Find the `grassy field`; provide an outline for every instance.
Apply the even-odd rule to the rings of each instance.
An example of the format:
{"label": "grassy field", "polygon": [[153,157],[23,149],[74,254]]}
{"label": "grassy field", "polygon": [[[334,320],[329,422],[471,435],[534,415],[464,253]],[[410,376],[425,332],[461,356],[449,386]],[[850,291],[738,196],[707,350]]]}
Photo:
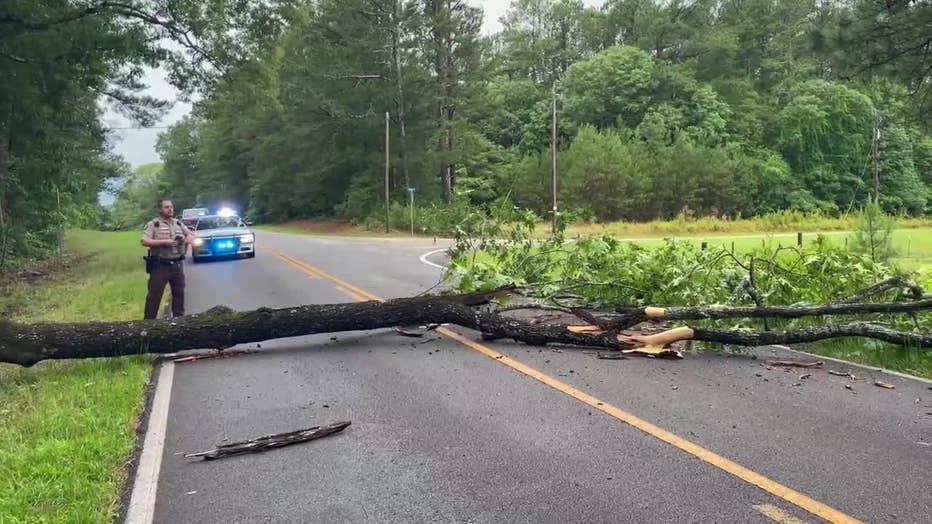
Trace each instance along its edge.
{"label": "grassy field", "polygon": [[[118,516],[120,491],[125,478],[125,464],[133,450],[136,424],[143,402],[143,393],[151,368],[151,358],[143,356],[82,361],[45,362],[28,369],[0,364],[0,523],[72,522],[89,523],[111,522]],[[140,319],[145,291],[145,279],[137,233],[76,232],[69,236],[70,260],[65,268],[56,268],[54,264],[6,283],[0,291],[0,315],[20,321],[66,321]]]}
{"label": "grassy field", "polygon": [[[588,224],[583,223],[570,226],[568,233],[572,235],[582,235],[605,234],[618,237],[656,237],[671,236],[762,234],[808,232],[847,231],[855,228],[856,216],[833,217],[789,211],[785,211],[750,219],[727,220],[709,217],[692,219],[680,218],[675,220],[643,222],[639,223],[629,222],[596,223]],[[932,218],[903,218],[896,220],[900,229],[922,228],[932,228]],[[548,225],[543,225],[542,229],[546,233]]]}
{"label": "grassy field", "polygon": [[[673,238],[690,241],[697,244],[707,242],[709,246],[721,246],[739,253],[746,252],[758,247],[783,245],[787,246],[796,245],[797,239],[796,233],[784,233],[768,234],[759,233],[753,234],[718,235],[705,234],[685,235],[672,235],[668,237],[654,237],[634,238],[629,241],[648,247],[661,244],[664,238]],[[920,228],[898,229],[893,233],[893,243],[897,253],[894,262],[907,271],[920,272],[932,277],[932,227]],[[803,233],[803,245],[815,242],[820,235],[830,244],[843,247],[852,241],[852,233],[848,231],[828,231],[819,233]]]}

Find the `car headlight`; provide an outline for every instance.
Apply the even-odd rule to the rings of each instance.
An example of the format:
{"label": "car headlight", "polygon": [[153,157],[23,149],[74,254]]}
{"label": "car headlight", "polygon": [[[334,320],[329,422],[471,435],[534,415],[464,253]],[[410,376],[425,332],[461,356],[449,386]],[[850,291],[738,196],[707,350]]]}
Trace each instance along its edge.
{"label": "car headlight", "polygon": [[244,234],[239,236],[240,242],[243,243],[252,243],[256,240],[254,234],[250,233],[248,234]]}
{"label": "car headlight", "polygon": [[193,242],[193,245],[197,247],[203,246],[204,242],[204,241],[202,238],[198,237],[196,237]]}

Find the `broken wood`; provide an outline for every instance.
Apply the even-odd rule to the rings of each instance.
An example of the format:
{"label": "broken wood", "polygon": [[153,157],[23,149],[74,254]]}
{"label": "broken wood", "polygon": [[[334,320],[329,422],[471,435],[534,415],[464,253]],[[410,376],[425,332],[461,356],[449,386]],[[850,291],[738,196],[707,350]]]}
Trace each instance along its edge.
{"label": "broken wood", "polygon": [[932,309],[932,299],[884,304],[842,304],[748,308],[693,307],[687,308],[629,308],[623,315],[585,310],[572,310],[573,314],[593,322],[591,326],[566,326],[561,323],[536,323],[504,314],[496,310],[492,300],[516,292],[513,287],[486,292],[457,295],[423,296],[390,300],[303,306],[276,309],[266,308],[241,312],[218,306],[203,313],[169,320],[59,324],[25,324],[0,321],[0,362],[30,366],[43,360],[106,357],[148,353],[163,354],[195,349],[225,349],[240,344],[316,334],[394,328],[398,326],[453,324],[478,331],[487,340],[509,339],[540,346],[550,344],[611,349],[655,356],[681,356],[670,346],[678,342],[693,340],[745,346],[803,343],[839,337],[867,337],[916,348],[932,348],[932,333],[902,332],[878,325],[863,322],[764,332],[713,329],[699,326],[682,326],[652,334],[619,333],[632,321],[697,320],[763,316],[790,318],[812,315],[844,315],[874,313],[912,313]]}
{"label": "broken wood", "polygon": [[843,303],[814,306],[773,306],[751,307],[722,307],[718,306],[700,307],[644,308],[616,308],[618,316],[599,325],[602,329],[625,329],[646,321],[714,320],[736,318],[760,318],[765,317],[791,319],[812,316],[915,313],[932,309],[932,297],[914,301],[882,303]]}
{"label": "broken wood", "polygon": [[206,460],[212,460],[245,453],[259,452],[326,437],[342,431],[351,424],[350,420],[323,426],[319,426],[301,430],[264,436],[250,440],[221,445],[214,449],[201,452],[185,454],[185,458],[202,458]]}
{"label": "broken wood", "polygon": [[779,367],[797,367],[804,368],[821,367],[825,363],[821,361],[784,360],[768,360],[767,365]]}
{"label": "broken wood", "polygon": [[922,287],[910,280],[898,275],[880,282],[862,290],[839,302],[841,304],[847,304],[860,302],[890,290],[897,289],[905,290],[912,299],[917,300],[923,299],[924,291]]}

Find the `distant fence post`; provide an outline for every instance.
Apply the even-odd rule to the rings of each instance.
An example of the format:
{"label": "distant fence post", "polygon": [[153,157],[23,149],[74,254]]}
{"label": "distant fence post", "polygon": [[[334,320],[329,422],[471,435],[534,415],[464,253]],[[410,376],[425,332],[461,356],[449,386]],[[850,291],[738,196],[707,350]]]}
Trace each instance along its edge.
{"label": "distant fence post", "polygon": [[798,232],[797,235],[797,246],[802,246],[803,244],[803,234],[802,232]]}

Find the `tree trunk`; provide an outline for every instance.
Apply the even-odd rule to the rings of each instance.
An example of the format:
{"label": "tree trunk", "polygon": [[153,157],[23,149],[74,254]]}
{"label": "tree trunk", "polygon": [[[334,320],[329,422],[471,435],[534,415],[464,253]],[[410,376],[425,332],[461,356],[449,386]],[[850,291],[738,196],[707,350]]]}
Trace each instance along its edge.
{"label": "tree trunk", "polygon": [[399,152],[402,171],[402,177],[406,188],[411,187],[408,167],[406,125],[406,109],[403,70],[401,62],[400,37],[401,27],[400,0],[394,0],[392,8],[392,59],[395,72],[396,96],[396,112],[398,116],[400,136]]}
{"label": "tree trunk", "polygon": [[[238,344],[323,333],[368,330],[415,324],[454,324],[479,331],[488,339],[507,338],[535,345],[556,344],[586,347],[604,347],[618,350],[659,349],[679,341],[694,340],[749,345],[809,342],[836,337],[867,337],[913,347],[932,348],[932,333],[901,333],[885,327],[859,322],[841,325],[827,325],[788,331],[753,332],[721,330],[684,326],[651,335],[625,334],[619,329],[605,329],[598,326],[618,325],[618,314],[603,316],[600,312],[576,310],[574,314],[596,326],[569,326],[561,324],[539,324],[507,316],[481,306],[488,304],[493,298],[510,293],[510,288],[490,292],[443,296],[425,296],[376,302],[300,306],[278,309],[262,308],[241,313],[220,306],[204,313],[172,320],[30,325],[0,321],[0,362],[30,366],[43,360],[105,357],[149,353],[162,354],[194,349],[225,349]],[[724,318],[766,316],[847,315],[854,313],[912,313],[929,310],[932,304],[931,299],[909,303],[829,305],[808,307],[758,308],[642,308],[637,310],[639,319],[650,321],[677,318]]]}
{"label": "tree trunk", "polygon": [[13,127],[14,107],[12,101],[8,106],[8,112],[0,123],[0,171],[0,271],[4,268],[6,262],[9,240],[9,220],[6,219],[9,212],[9,206],[7,200],[7,185],[11,179],[13,151]]}

